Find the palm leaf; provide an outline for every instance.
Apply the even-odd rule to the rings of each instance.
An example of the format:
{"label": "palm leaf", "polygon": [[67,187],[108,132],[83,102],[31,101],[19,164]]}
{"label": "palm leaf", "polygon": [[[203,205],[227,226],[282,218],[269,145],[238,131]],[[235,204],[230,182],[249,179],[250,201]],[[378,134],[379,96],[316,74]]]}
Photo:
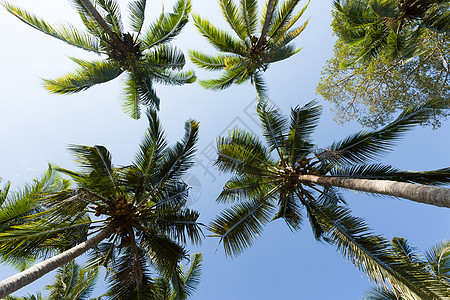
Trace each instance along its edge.
{"label": "palm leaf", "polygon": [[258,1],[254,0],[240,0],[240,8],[241,14],[245,23],[245,27],[247,32],[247,36],[251,37],[250,36],[255,34],[256,33],[258,20],[257,15],[257,7]]}
{"label": "palm leaf", "polygon": [[204,19],[199,16],[194,14],[193,17],[195,25],[202,35],[216,48],[221,51],[225,52],[238,54],[244,56],[245,52],[240,42],[230,35],[224,31],[216,28],[208,20]]}
{"label": "palm leaf", "polygon": [[65,42],[73,46],[97,53],[100,53],[99,46],[97,40],[91,36],[84,33],[80,31],[74,27],[70,25],[61,25],[57,28],[50,25],[41,19],[36,17],[35,15],[31,14],[26,11],[12,5],[12,4],[6,2],[1,4],[5,7],[6,10],[18,18],[25,23],[42,32]]}
{"label": "palm leaf", "polygon": [[46,89],[52,93],[67,94],[76,93],[87,89],[95,85],[109,81],[119,76],[123,72],[115,62],[105,61],[90,62],[72,58],[81,68],[77,69],[74,73],[70,73],[60,78],[52,80],[43,79],[44,85]]}
{"label": "palm leaf", "polygon": [[400,259],[390,250],[388,242],[381,237],[372,234],[369,229],[361,219],[351,216],[349,210],[341,206],[319,205],[316,203],[314,209],[316,215],[327,231],[327,236],[332,242],[342,253],[342,254],[361,270],[367,274],[371,280],[380,285],[386,285],[385,280],[402,294],[413,298],[418,296],[425,299],[438,299],[433,287],[435,281],[429,278],[429,274],[413,264],[407,263]]}
{"label": "palm leaf", "polygon": [[244,18],[243,18],[238,9],[232,0],[220,0],[219,3],[223,14],[225,19],[231,27],[236,34],[238,35],[241,40],[245,40],[248,36],[246,29]]}
{"label": "palm leaf", "polygon": [[71,145],[67,148],[74,154],[75,160],[85,171],[88,175],[84,182],[83,187],[101,194],[105,197],[114,197],[118,194],[120,194],[120,189],[117,182],[118,179],[113,165],[111,159],[111,153],[103,146],[97,145],[93,147],[89,146]]}
{"label": "palm leaf", "polygon": [[442,281],[446,281],[450,285],[450,241],[444,241],[434,246],[425,253],[426,258],[429,266],[430,266],[434,276],[438,279]]}
{"label": "palm leaf", "polygon": [[259,102],[257,108],[258,115],[260,119],[263,131],[263,136],[264,136],[270,152],[276,150],[278,155],[283,162],[284,159],[286,142],[287,132],[287,119],[281,115],[280,111],[274,107],[267,104],[269,102]]}
{"label": "palm leaf", "polygon": [[105,21],[110,27],[119,37],[121,36],[123,31],[123,27],[121,15],[119,6],[116,0],[95,0],[99,5],[106,13],[107,14],[103,18]]}
{"label": "palm leaf", "polygon": [[431,185],[447,185],[450,181],[450,168],[445,168],[437,170],[431,171],[414,172],[410,171],[402,171],[393,167],[379,164],[372,164],[370,165],[359,165],[339,167],[331,170],[329,175],[335,176],[353,178],[355,178],[385,180],[389,180]]}
{"label": "palm leaf", "polygon": [[157,45],[165,44],[171,40],[179,34],[185,25],[188,21],[188,15],[191,10],[191,4],[190,0],[178,0],[175,4],[173,8],[173,12],[166,14],[162,13],[156,22],[152,23],[149,28],[144,35],[142,39],[142,48],[143,50],[151,48]]}
{"label": "palm leaf", "polygon": [[256,175],[268,174],[267,167],[270,167],[273,163],[270,157],[270,152],[261,143],[257,137],[245,131],[237,130],[233,130],[228,137],[222,137],[217,140],[218,157],[215,164],[219,169],[220,171],[235,172],[239,174],[258,174]]}
{"label": "palm leaf", "polygon": [[196,290],[200,282],[200,280],[202,269],[202,265],[203,257],[201,253],[195,253],[197,254],[192,254],[190,257],[190,263],[188,269],[184,272],[183,276],[184,286],[184,291],[187,297],[191,297]]}
{"label": "palm leaf", "polygon": [[433,113],[432,103],[426,103],[422,105],[408,109],[401,113],[398,118],[391,123],[377,131],[362,131],[352,135],[339,142],[334,143],[325,151],[327,158],[335,163],[342,163],[359,164],[371,159],[375,159],[386,152],[391,150],[393,145],[400,139],[400,137],[417,125],[422,123],[430,118]]}
{"label": "palm leaf", "polygon": [[130,18],[130,23],[131,29],[139,35],[143,26],[145,16],[146,0],[135,0],[137,1],[130,2],[129,7]]}
{"label": "palm leaf", "polygon": [[215,237],[220,237],[220,241],[223,242],[226,255],[231,256],[239,254],[253,243],[253,240],[257,238],[263,230],[263,226],[270,221],[274,210],[274,206],[271,202],[275,199],[272,198],[276,191],[275,190],[265,196],[261,194],[259,199],[253,199],[249,201],[239,203],[223,211],[209,224],[208,229],[213,232]]}
{"label": "palm leaf", "polygon": [[265,177],[257,176],[252,176],[247,174],[240,176],[235,176],[229,179],[226,183],[222,191],[216,200],[217,202],[222,203],[229,203],[237,201],[243,201],[247,199],[251,199],[256,197],[262,193],[266,190],[267,186],[271,186],[279,182],[279,181],[275,179],[269,179]]}
{"label": "palm leaf", "polygon": [[[272,38],[278,37],[284,35],[279,31],[284,31],[288,25],[293,26],[292,19],[292,15],[296,6],[301,0],[288,0],[282,4],[278,11],[270,28],[269,27],[268,35]],[[299,13],[295,15],[294,20],[298,20],[303,14],[309,4],[309,3],[304,7],[303,7]]]}
{"label": "palm leaf", "polygon": [[294,166],[295,160],[310,153],[313,145],[310,137],[316,128],[322,111],[321,106],[318,105],[316,101],[311,101],[302,107],[297,106],[291,109],[289,132],[286,148],[290,157],[290,164]]}
{"label": "palm leaf", "polygon": [[200,85],[206,89],[217,90],[222,90],[227,88],[234,83],[240,84],[246,81],[250,77],[247,70],[243,67],[237,69],[225,71],[221,77],[217,79],[203,80],[199,80]]}
{"label": "palm leaf", "polygon": [[225,68],[226,67],[225,62],[228,59],[232,58],[234,56],[228,55],[219,55],[213,56],[202,53],[198,51],[192,50],[189,51],[189,56],[192,62],[196,65],[202,68],[212,71],[221,70]]}

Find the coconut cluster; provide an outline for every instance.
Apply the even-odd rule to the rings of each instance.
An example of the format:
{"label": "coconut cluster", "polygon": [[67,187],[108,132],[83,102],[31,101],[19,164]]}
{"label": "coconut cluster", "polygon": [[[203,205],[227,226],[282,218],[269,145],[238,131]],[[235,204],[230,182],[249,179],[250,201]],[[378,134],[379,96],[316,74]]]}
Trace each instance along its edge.
{"label": "coconut cluster", "polygon": [[126,216],[131,214],[134,212],[134,208],[132,204],[122,197],[120,197],[119,200],[107,206],[105,205],[98,205],[94,208],[95,210],[95,216],[99,216],[103,214],[105,214],[113,216]]}
{"label": "coconut cluster", "polygon": [[[127,33],[123,35],[121,41],[121,45],[116,44],[115,42],[111,42],[111,47],[108,53],[109,58],[113,60],[118,61],[126,65],[134,65],[137,60],[143,56],[140,47],[140,43],[135,43],[131,34]],[[126,49],[126,51],[123,50]]]}
{"label": "coconut cluster", "polygon": [[312,162],[310,161],[313,159],[309,159],[304,156],[302,156],[299,160],[298,158],[295,168],[295,170],[297,174],[306,175],[316,175],[316,176],[320,175],[320,172],[314,167]]}

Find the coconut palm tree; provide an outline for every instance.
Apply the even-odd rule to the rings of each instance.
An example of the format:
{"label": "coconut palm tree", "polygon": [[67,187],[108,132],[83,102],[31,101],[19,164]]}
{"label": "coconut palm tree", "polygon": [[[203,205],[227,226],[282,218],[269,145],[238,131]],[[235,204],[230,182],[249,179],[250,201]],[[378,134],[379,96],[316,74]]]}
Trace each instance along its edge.
{"label": "coconut palm tree", "polygon": [[209,89],[220,90],[227,88],[234,83],[239,84],[249,80],[254,85],[259,96],[264,96],[266,89],[262,74],[268,68],[269,64],[286,59],[290,57],[301,50],[294,47],[290,42],[302,32],[308,22],[307,20],[302,26],[291,29],[305,11],[307,5],[297,13],[293,13],[300,0],[289,0],[279,5],[278,1],[268,0],[263,14],[264,18],[258,21],[258,9],[256,0],[240,0],[239,8],[232,0],[219,0],[224,17],[236,35],[236,37],[216,27],[206,19],[193,14],[195,25],[203,36],[218,50],[223,53],[216,55],[209,55],[199,51],[193,50],[189,52],[191,60],[199,67],[213,71],[224,70],[223,74],[220,78],[200,81],[201,86]]}
{"label": "coconut palm tree", "polygon": [[361,60],[369,60],[381,55],[393,60],[401,60],[406,61],[418,55],[422,55],[431,49],[423,49],[422,44],[426,32],[435,32],[434,38],[439,39],[437,36],[450,33],[450,0],[391,0],[385,1],[377,0],[373,1],[361,0],[334,0],[335,14],[335,21],[339,25],[335,27],[336,33],[343,42],[348,45],[349,50],[355,53],[352,61],[343,64],[353,64]]}
{"label": "coconut palm tree", "polygon": [[[218,153],[216,164],[221,171],[231,172],[235,175],[227,182],[217,200],[221,203],[237,203],[225,210],[210,223],[209,228],[223,243],[226,255],[238,254],[251,244],[270,220],[282,218],[292,230],[300,230],[303,217],[302,208],[305,209],[316,238],[334,245],[342,252],[344,256],[377,283],[387,282],[406,295],[416,295],[425,299],[435,299],[441,290],[435,292],[434,287],[444,288],[420,269],[401,264],[385,239],[371,231],[362,219],[353,216],[332,182],[326,182],[327,179],[360,181],[361,180],[385,183],[407,184],[401,188],[418,187],[416,196],[422,186],[414,183],[442,184],[450,182],[450,168],[427,172],[413,172],[401,171],[388,166],[366,164],[370,160],[391,149],[396,140],[404,133],[433,112],[423,107],[411,109],[400,115],[396,121],[377,131],[362,131],[323,149],[316,148],[310,137],[317,125],[321,109],[314,101],[302,107],[293,107],[289,121],[276,109],[260,101],[258,105],[258,112],[267,147],[252,133],[237,129],[231,132],[229,136],[219,138],[217,143]],[[450,189],[424,186],[430,194],[434,188],[447,194],[440,198],[434,203],[450,205]],[[379,185],[380,189],[364,190],[371,193],[389,193]],[[359,190],[363,189],[355,184],[344,187]],[[391,196],[402,196],[390,192]]]}
{"label": "coconut palm tree", "polygon": [[35,265],[31,268],[0,283],[0,298],[24,286],[48,272],[69,262],[83,253],[90,252],[89,265],[94,266],[107,266],[110,289],[114,292],[109,299],[125,299],[153,294],[152,269],[167,277],[173,276],[179,263],[188,253],[183,246],[188,240],[196,244],[201,242],[201,231],[197,222],[198,213],[185,207],[189,188],[184,183],[181,178],[187,169],[192,166],[198,132],[198,123],[194,121],[186,122],[184,138],[169,148],[155,111],[147,113],[149,121],[149,128],[141,143],[132,165],[114,168],[109,150],[102,146],[84,146],[74,145],[69,148],[82,168],[79,172],[58,168],[58,171],[70,176],[76,183],[77,187],[44,199],[43,206],[47,209],[31,217],[31,221],[19,226],[10,227],[0,235],[0,250],[8,253],[12,256],[23,253],[33,253],[43,258],[49,254],[40,250],[41,245],[58,246],[67,250]]}
{"label": "coconut palm tree", "polygon": [[169,45],[170,41],[178,35],[188,21],[188,14],[191,9],[190,0],[178,0],[170,13],[163,13],[144,30],[144,20],[146,5],[146,0],[139,0],[133,1],[129,4],[130,22],[130,32],[124,32],[120,10],[116,0],[95,0],[93,5],[90,0],[72,0],[86,29],[85,33],[71,25],[52,26],[34,15],[9,3],[2,4],[8,11],[25,23],[40,31],[63,41],[73,46],[104,56],[101,60],[91,61],[73,58],[71,59],[80,67],[74,72],[53,80],[44,80],[44,85],[51,93],[66,94],[76,93],[89,88],[96,84],[104,83],[126,73],[123,108],[132,117],[136,119],[140,118],[140,105],[150,106],[159,109],[160,101],[154,89],[154,83],[159,83],[173,85],[180,85],[193,82],[197,79],[192,71],[185,72],[181,71],[185,63],[184,55],[180,50]]}
{"label": "coconut palm tree", "polygon": [[[450,241],[445,241],[437,244],[428,250],[425,254],[425,259],[417,254],[417,250],[408,243],[408,241],[402,238],[394,238],[391,242],[394,250],[399,256],[403,257],[405,262],[412,264],[419,265],[424,271],[429,273],[429,278],[434,278],[447,285],[447,287],[450,291]],[[396,293],[390,289],[378,287],[367,293],[364,299],[369,300],[414,300],[413,298],[409,298],[401,296],[399,298]]]}

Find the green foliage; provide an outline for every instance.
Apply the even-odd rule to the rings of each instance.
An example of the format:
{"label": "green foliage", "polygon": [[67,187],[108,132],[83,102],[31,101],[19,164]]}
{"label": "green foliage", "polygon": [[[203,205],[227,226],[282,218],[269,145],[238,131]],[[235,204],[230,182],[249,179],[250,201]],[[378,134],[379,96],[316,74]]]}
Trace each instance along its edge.
{"label": "green foliage", "polygon": [[[44,200],[53,197],[57,193],[63,192],[70,187],[70,182],[59,177],[51,166],[43,176],[34,180],[31,184],[27,184],[18,191],[11,191],[9,181],[1,191],[0,196],[1,203],[0,210],[0,232],[4,232],[11,228],[22,226],[30,222],[34,222],[36,214],[41,213],[46,207],[42,205]],[[45,256],[46,253],[55,253],[50,243],[37,244],[31,249],[17,252],[10,247],[11,243],[18,247],[26,248],[27,240],[17,243],[13,241],[5,243],[4,239],[0,238],[2,242],[0,246],[0,254],[2,261],[22,271],[28,267],[40,256]],[[29,240],[35,239],[35,235],[30,235]],[[53,243],[58,236],[53,235]]]}
{"label": "green foliage", "polygon": [[[431,118],[423,123],[438,127],[441,120],[448,116],[449,100],[449,74],[448,61],[450,56],[449,49],[449,34],[442,22],[439,30],[434,24],[436,18],[442,21],[448,19],[448,1],[419,1],[419,7],[414,7],[415,11],[410,9],[405,12],[397,5],[397,1],[347,0],[349,1],[335,1],[335,10],[333,14],[333,31],[338,37],[334,51],[334,57],[328,61],[322,73],[322,77],[316,91],[326,99],[336,105],[337,121],[342,122],[354,119],[365,126],[374,127],[388,123],[396,113],[408,107],[419,105],[431,100],[435,101],[435,113]],[[403,1],[410,6],[412,1]]]}
{"label": "green foliage", "polygon": [[[220,90],[227,88],[234,84],[241,84],[249,80],[255,87],[258,95],[262,98],[267,97],[267,88],[262,76],[271,63],[289,58],[300,50],[288,44],[303,31],[308,21],[298,28],[292,28],[304,12],[308,4],[297,13],[293,13],[300,0],[291,0],[278,5],[278,1],[269,0],[275,6],[273,10],[263,12],[264,17],[258,21],[262,24],[261,33],[257,36],[258,27],[257,0],[240,0],[238,7],[232,0],[220,0],[220,5],[225,19],[233,31],[234,35],[216,27],[212,23],[198,15],[193,16],[196,27],[212,46],[222,53],[215,55],[210,55],[194,50],[189,51],[191,60],[199,67],[213,71],[223,71],[221,76],[217,79],[201,80],[200,84],[207,89]],[[264,24],[266,19],[268,25]]]}
{"label": "green foliage", "polygon": [[89,268],[107,267],[107,277],[110,288],[109,293],[110,299],[134,299],[140,295],[150,297],[152,293],[157,293],[151,273],[156,272],[167,279],[176,273],[180,261],[188,255],[184,246],[188,241],[197,244],[201,243],[202,234],[197,221],[199,213],[185,207],[189,188],[181,178],[192,165],[196,142],[198,138],[198,123],[192,120],[185,123],[185,136],[173,146],[168,146],[155,110],[147,113],[149,123],[149,128],[141,143],[134,161],[129,166],[119,167],[113,166],[111,153],[103,146],[89,146],[73,145],[69,147],[80,167],[80,171],[72,171],[61,168],[55,169],[71,177],[77,186],[71,190],[64,184],[50,195],[39,195],[39,210],[31,212],[27,211],[26,219],[20,223],[20,212],[16,214],[15,223],[7,224],[0,235],[0,253],[6,260],[43,257],[68,249],[84,241],[91,235],[107,227],[112,228],[112,234],[90,251]]}
{"label": "green foliage", "polygon": [[157,20],[152,23],[145,32],[142,32],[146,5],[146,1],[139,0],[131,2],[129,6],[132,33],[124,32],[120,10],[116,0],[94,0],[99,13],[110,30],[110,34],[84,5],[81,0],[72,0],[86,28],[86,32],[81,31],[70,25],[52,26],[26,11],[7,3],[2,4],[8,11],[22,21],[46,34],[53,36],[71,45],[103,55],[108,57],[100,61],[89,62],[77,59],[73,59],[81,68],[56,79],[51,80],[45,79],[43,84],[50,92],[60,94],[68,94],[80,92],[98,84],[114,79],[124,73],[128,74],[124,96],[124,111],[136,119],[140,118],[140,109],[142,105],[159,109],[160,101],[153,87],[153,82],[171,85],[180,85],[194,82],[196,77],[193,71],[182,72],[185,62],[183,53],[167,44],[179,34],[187,22],[191,7],[190,0],[177,0],[171,13],[161,13]]}
{"label": "green foliage", "polygon": [[258,105],[258,111],[265,143],[261,142],[255,135],[235,128],[227,137],[222,137],[217,140],[218,157],[215,163],[219,170],[232,173],[233,177],[227,182],[218,198],[217,202],[234,204],[218,215],[209,225],[209,229],[223,244],[226,255],[232,256],[240,253],[250,246],[262,232],[265,225],[276,219],[283,219],[291,230],[300,230],[305,214],[311,225],[315,238],[332,244],[351,262],[362,271],[372,280],[382,286],[394,286],[397,294],[404,294],[425,299],[438,299],[438,295],[446,295],[445,287],[434,278],[430,278],[428,272],[421,267],[410,263],[402,256],[381,236],[374,234],[362,219],[352,215],[336,188],[316,185],[302,175],[326,177],[333,176],[373,179],[395,179],[399,181],[416,182],[438,185],[449,182],[450,172],[448,168],[429,172],[418,172],[400,171],[388,166],[366,164],[389,151],[401,135],[427,118],[432,112],[426,105],[406,110],[392,123],[377,131],[362,131],[322,149],[313,144],[311,137],[318,123],[321,109],[314,100],[302,107],[298,106],[292,108],[290,118],[282,115],[280,111],[261,101]]}
{"label": "green foliage", "polygon": [[[417,250],[408,243],[408,241],[402,238],[394,238],[391,242],[394,251],[402,258],[404,263],[420,267],[424,273],[428,273],[428,278],[434,279],[436,285],[435,287],[431,286],[430,289],[435,289],[437,294],[441,296],[440,300],[448,297],[448,291],[450,288],[450,270],[449,266],[450,256],[450,243],[447,241],[442,242],[434,246],[425,253],[425,258],[417,254]],[[377,287],[366,293],[365,300],[412,300],[416,299],[410,295],[401,293],[401,291],[393,291],[392,287],[388,288]],[[440,294],[440,290],[447,288],[447,294],[444,293]]]}

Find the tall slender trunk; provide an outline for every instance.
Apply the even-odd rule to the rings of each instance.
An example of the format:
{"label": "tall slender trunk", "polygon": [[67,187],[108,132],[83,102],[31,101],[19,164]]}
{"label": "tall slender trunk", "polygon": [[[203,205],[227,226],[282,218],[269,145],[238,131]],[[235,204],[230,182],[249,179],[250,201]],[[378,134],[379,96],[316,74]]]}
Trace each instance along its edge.
{"label": "tall slender trunk", "polygon": [[265,37],[267,33],[270,23],[270,21],[272,18],[274,7],[275,0],[268,0],[267,8],[266,12],[263,26],[261,32],[260,38],[259,38],[257,46],[262,46],[263,40],[265,40]]}
{"label": "tall slender trunk", "polygon": [[329,176],[300,175],[298,180],[302,181],[315,183],[320,185],[340,187],[360,191],[388,195],[403,198],[417,202],[427,204],[431,204],[437,206],[450,208],[450,189],[425,185],[385,180],[356,179],[352,178],[345,178]]}
{"label": "tall slender trunk", "polygon": [[108,237],[115,227],[108,226],[95,236],[72,248],[64,252],[42,262],[38,263],[26,270],[10,277],[0,282],[0,298],[3,298],[12,293],[38,279],[49,272],[69,262],[99,244],[103,240]]}
{"label": "tall slender trunk", "polygon": [[119,47],[121,51],[125,52],[128,51],[128,48],[118,35],[113,31],[100,14],[93,5],[92,6],[91,0],[81,0],[82,3],[92,16],[102,28],[108,35],[115,44]]}

